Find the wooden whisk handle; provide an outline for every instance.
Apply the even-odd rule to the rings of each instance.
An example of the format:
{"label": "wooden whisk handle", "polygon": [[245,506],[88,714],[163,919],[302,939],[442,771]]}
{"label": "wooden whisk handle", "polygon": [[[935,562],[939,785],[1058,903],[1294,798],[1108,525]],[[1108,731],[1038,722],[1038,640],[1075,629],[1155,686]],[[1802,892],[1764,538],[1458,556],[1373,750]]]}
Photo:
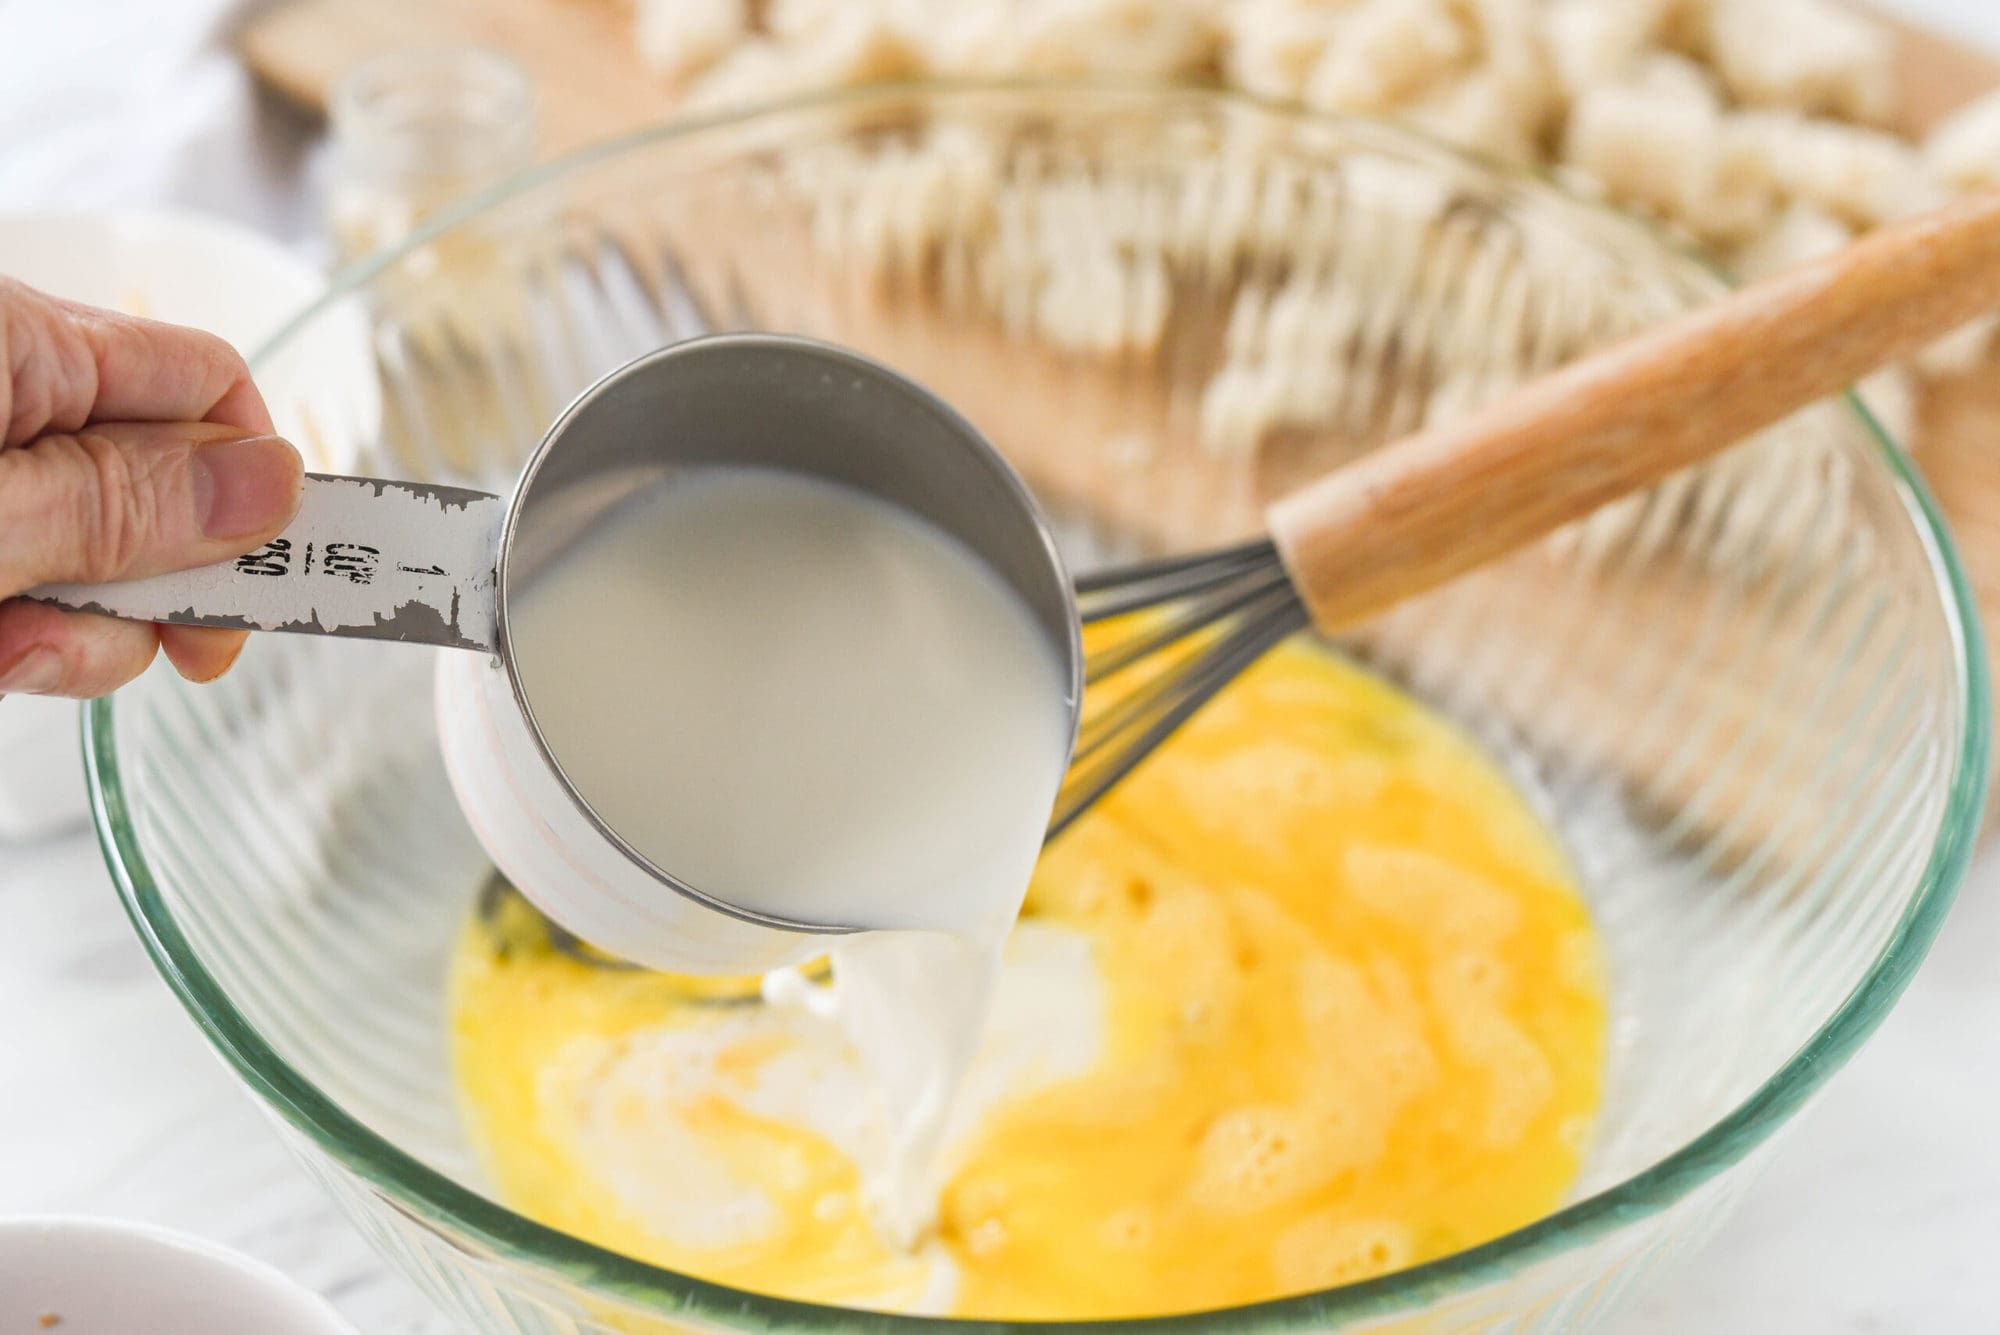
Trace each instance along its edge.
{"label": "wooden whisk handle", "polygon": [[1462,420],[1391,443],[1279,500],[1269,509],[1270,532],[1317,625],[1337,629],[1507,553],[1604,504],[1717,452],[1988,310],[2000,307],[2000,187],[1970,194],[1950,206],[1879,230],[1842,251],[1791,269],[1536,380]]}

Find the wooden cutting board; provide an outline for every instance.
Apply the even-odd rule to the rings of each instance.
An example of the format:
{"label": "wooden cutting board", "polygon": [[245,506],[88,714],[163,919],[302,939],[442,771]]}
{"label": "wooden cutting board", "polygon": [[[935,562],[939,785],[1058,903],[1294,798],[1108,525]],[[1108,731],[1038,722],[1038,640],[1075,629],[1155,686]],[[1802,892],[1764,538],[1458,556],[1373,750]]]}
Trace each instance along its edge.
{"label": "wooden cutting board", "polygon": [[670,101],[669,93],[638,57],[630,0],[282,0],[255,13],[239,33],[238,45],[253,72],[270,87],[304,107],[323,113],[337,81],[360,60],[389,49],[476,41],[507,52],[528,71],[537,89],[543,149],[552,155],[599,138],[660,120]]}
{"label": "wooden cutting board", "polygon": [[[507,51],[528,70],[540,97],[545,150],[552,153],[659,120],[671,103],[669,92],[641,65],[632,36],[629,0],[291,0],[260,12],[240,33],[240,47],[253,70],[271,87],[308,108],[323,110],[333,85],[357,60],[381,50],[431,43],[480,41]],[[1942,501],[1981,601],[1991,649],[2000,626],[2000,363],[1992,368],[1929,388],[1922,403],[1914,452]],[[1898,128],[1915,135],[1979,94],[2000,85],[2000,56],[1965,48],[1935,34],[1890,20],[1898,35],[1903,99]]]}

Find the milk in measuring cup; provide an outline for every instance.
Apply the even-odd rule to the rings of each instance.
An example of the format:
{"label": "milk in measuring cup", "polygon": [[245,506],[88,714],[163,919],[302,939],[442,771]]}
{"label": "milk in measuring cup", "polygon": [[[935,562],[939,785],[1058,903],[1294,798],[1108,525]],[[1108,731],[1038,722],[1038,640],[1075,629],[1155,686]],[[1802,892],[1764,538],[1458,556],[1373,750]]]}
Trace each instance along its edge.
{"label": "milk in measuring cup", "polygon": [[714,466],[684,473],[630,500],[521,589],[508,614],[516,666],[538,730],[569,781],[619,839],[687,884],[736,906],[791,919],[878,930],[828,938],[836,979],[831,994],[778,980],[773,995],[833,1010],[877,1083],[896,1129],[892,1158],[873,1185],[880,1223],[907,1244],[925,1231],[937,1200],[931,1165],[956,1083],[969,1062],[990,1003],[1003,940],[1019,910],[1068,755],[1068,681],[1027,607],[994,573],[949,535],[886,502],[828,481],[767,469]]}

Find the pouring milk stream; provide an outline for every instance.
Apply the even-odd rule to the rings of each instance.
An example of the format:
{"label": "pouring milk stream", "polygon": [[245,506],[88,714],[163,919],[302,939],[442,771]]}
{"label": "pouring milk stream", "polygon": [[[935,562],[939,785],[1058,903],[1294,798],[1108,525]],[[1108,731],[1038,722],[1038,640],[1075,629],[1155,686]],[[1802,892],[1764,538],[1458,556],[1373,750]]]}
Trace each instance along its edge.
{"label": "pouring milk stream", "polygon": [[781,917],[881,928],[831,939],[833,995],[814,999],[796,974],[776,984],[773,1000],[827,1001],[887,1103],[894,1161],[872,1191],[878,1224],[906,1247],[924,1232],[938,1192],[929,1177],[954,1087],[970,1061],[997,983],[1002,943],[1018,914],[1067,759],[1070,729],[1061,664],[1017,597],[967,550],[937,528],[847,487],[770,470],[718,469],[638,495],[525,589],[512,611],[518,667],[544,737],[576,787],[612,828],[654,861],[728,902]]}

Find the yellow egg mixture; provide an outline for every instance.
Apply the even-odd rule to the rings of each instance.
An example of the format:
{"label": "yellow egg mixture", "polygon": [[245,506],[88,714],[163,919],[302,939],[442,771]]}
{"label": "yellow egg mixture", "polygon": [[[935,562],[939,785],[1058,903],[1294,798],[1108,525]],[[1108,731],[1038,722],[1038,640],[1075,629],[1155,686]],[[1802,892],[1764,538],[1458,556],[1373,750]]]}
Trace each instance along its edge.
{"label": "yellow egg mixture", "polygon": [[1240,1303],[1362,1279],[1455,1251],[1520,1226],[1555,1207],[1578,1170],[1600,1092],[1606,1008],[1595,935],[1558,850],[1521,798],[1467,738],[1399,692],[1306,641],[1291,642],[1258,662],[1087,817],[1044,851],[1010,955],[994,1028],[949,1153],[938,1239],[914,1257],[879,1240],[862,1205],[856,1157],[876,1134],[834,1033],[770,1006],[691,1005],[685,980],[594,970],[555,951],[524,906],[467,930],[454,970],[455,1054],[466,1117],[501,1198],[531,1217],[618,1251],[742,1288],[803,1299],[991,1318],[1096,1318],[1160,1314]]}

